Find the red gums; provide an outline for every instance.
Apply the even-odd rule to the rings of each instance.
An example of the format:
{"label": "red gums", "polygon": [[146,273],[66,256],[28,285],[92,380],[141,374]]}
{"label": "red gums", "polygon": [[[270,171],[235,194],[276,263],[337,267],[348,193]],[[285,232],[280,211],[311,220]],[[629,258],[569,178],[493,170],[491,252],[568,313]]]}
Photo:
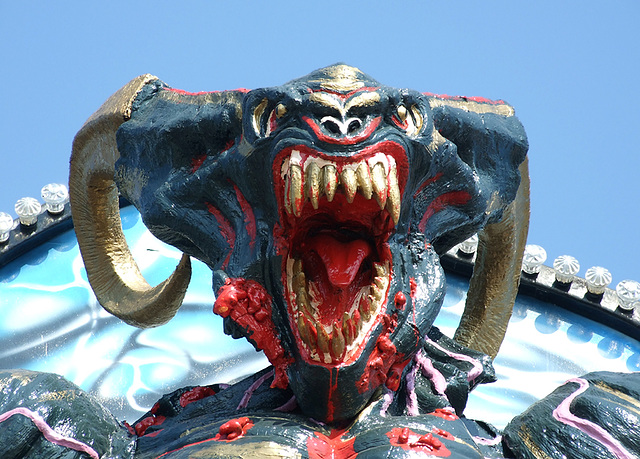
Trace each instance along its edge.
{"label": "red gums", "polygon": [[198,386],[189,391],[182,394],[179,400],[180,406],[184,408],[186,406],[191,403],[202,399],[217,394],[212,388],[208,387]]}
{"label": "red gums", "polygon": [[381,121],[381,117],[374,118],[367,126],[365,130],[361,134],[354,136],[348,136],[336,138],[325,135],[320,129],[316,122],[308,117],[304,116],[302,118],[311,128],[318,140],[328,143],[346,145],[352,145],[360,142],[368,138],[378,127]]}
{"label": "red gums", "polygon": [[418,225],[419,231],[424,232],[426,227],[427,221],[436,213],[451,205],[458,206],[466,204],[471,199],[471,195],[465,191],[453,191],[441,195],[436,198],[430,203]]}
{"label": "red gums", "polygon": [[345,440],[341,438],[347,431],[332,429],[329,436],[327,436],[319,432],[314,432],[315,436],[307,438],[307,451],[310,459],[355,459],[358,454],[354,449],[354,444],[356,437]]}
{"label": "red gums", "polygon": [[249,333],[249,338],[255,343],[256,347],[264,352],[270,362],[274,366],[275,374],[271,387],[285,389],[288,385],[288,378],[285,370],[294,359],[287,357],[271,318],[272,314],[271,306],[272,299],[263,286],[255,281],[241,278],[226,279],[225,284],[218,290],[213,310],[214,313],[223,317],[230,317],[237,324]]}
{"label": "red gums", "polygon": [[251,205],[249,204],[237,185],[233,184],[237,199],[239,203],[243,213],[244,217],[245,226],[250,239],[249,243],[249,247],[253,249],[255,245],[256,233],[256,223],[254,214]]}
{"label": "red gums", "polygon": [[[399,447],[406,451],[413,451],[425,453],[430,456],[441,457],[449,457],[451,453],[442,442],[431,433],[427,434],[419,434],[414,432],[408,428],[398,428],[393,429],[386,434],[389,439],[391,445]],[[440,436],[439,431],[447,434],[442,438],[453,439],[453,436],[447,432],[440,429],[434,429],[434,433]]]}
{"label": "red gums", "polygon": [[230,442],[238,439],[244,436],[255,424],[247,417],[240,417],[228,421],[220,426],[218,434],[212,440]]}

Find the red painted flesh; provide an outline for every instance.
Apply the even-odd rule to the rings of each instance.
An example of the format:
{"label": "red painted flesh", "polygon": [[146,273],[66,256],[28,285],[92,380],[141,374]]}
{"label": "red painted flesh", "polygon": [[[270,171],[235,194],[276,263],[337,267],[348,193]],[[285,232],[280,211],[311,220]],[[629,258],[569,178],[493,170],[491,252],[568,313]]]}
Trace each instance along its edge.
{"label": "red painted flesh", "polygon": [[223,268],[227,266],[231,253],[234,249],[236,236],[234,231],[230,223],[224,216],[219,209],[217,209],[212,203],[204,202],[208,210],[214,217],[218,225],[219,230],[221,234],[229,246],[228,254],[222,265]]}
{"label": "red painted flesh", "polygon": [[464,101],[471,101],[480,103],[484,103],[492,105],[507,105],[503,100],[494,100],[486,98],[480,97],[453,96],[451,96],[444,94],[437,94],[426,92],[425,91],[424,95],[437,98],[449,100]]}
{"label": "red painted flesh", "polygon": [[447,207],[452,205],[455,206],[460,206],[466,204],[471,199],[471,195],[465,191],[453,191],[439,196],[430,203],[418,226],[420,231],[424,233],[428,220],[435,214],[443,210]]}
{"label": "red painted flesh", "polygon": [[[406,427],[404,428],[398,427],[392,429],[387,435],[391,445],[401,448],[406,451],[411,451],[420,453],[424,453],[432,457],[449,457],[451,453],[438,437],[442,432],[446,435],[440,438],[453,439],[453,436],[447,432],[440,429],[435,429],[431,433],[423,434],[417,433]],[[435,432],[436,436],[433,435]]]}
{"label": "red painted flesh", "polygon": [[195,173],[202,165],[208,156],[205,154],[203,154],[196,157],[192,158],[191,163],[191,173]]}
{"label": "red painted flesh", "polygon": [[213,395],[215,395],[215,391],[209,387],[198,386],[182,394],[179,400],[180,407],[184,407],[191,403]]}
{"label": "red painted flesh", "polygon": [[303,120],[309,125],[319,141],[321,141],[332,144],[351,145],[364,141],[377,129],[381,121],[380,117],[375,118],[368,124],[363,132],[354,136],[334,137],[324,134],[316,122],[308,117],[303,116]]}
{"label": "red painted flesh", "polygon": [[402,372],[411,359],[405,359],[403,354],[397,353],[396,347],[390,339],[390,335],[397,325],[397,321],[395,317],[384,314],[381,316],[383,323],[383,331],[376,341],[376,346],[370,355],[364,371],[360,378],[356,383],[357,390],[361,393],[373,390],[383,384],[392,391],[398,390]]}
{"label": "red painted flesh", "polygon": [[428,414],[438,417],[439,417],[448,421],[453,421],[459,419],[457,415],[453,412],[446,409],[441,408],[437,408],[436,410]]}
{"label": "red painted flesh", "polygon": [[243,213],[246,231],[250,239],[249,246],[252,250],[255,245],[256,233],[256,222],[252,207],[248,202],[238,187],[234,184],[233,184],[237,199],[241,207]]}
{"label": "red painted flesh", "polygon": [[263,351],[275,370],[275,375],[271,387],[285,389],[288,385],[288,378],[286,374],[286,369],[293,360],[286,355],[280,340],[279,335],[272,320],[272,299],[263,287],[255,281],[238,278],[227,280],[217,293],[213,311],[222,317],[230,317],[237,324],[249,332],[249,336],[259,349]]}
{"label": "red painted flesh", "polygon": [[406,304],[406,297],[403,292],[399,291],[395,295],[394,299],[394,303],[396,307],[398,310],[402,310],[405,308]]}
{"label": "red painted flesh", "polygon": [[218,434],[214,438],[215,441],[224,441],[228,442],[236,440],[244,436],[255,424],[247,417],[241,417],[229,420],[220,426]]}
{"label": "red painted flesh", "polygon": [[321,92],[331,94],[338,97],[343,101],[345,101],[355,95],[361,92],[374,92],[381,88],[378,87],[364,87],[345,93],[343,93],[322,88],[317,90],[308,89],[309,93]]}
{"label": "red painted flesh", "polygon": [[163,416],[157,416],[153,414],[143,419],[139,422],[135,424],[134,429],[137,436],[144,436],[148,428],[152,426],[161,425],[167,418]]}
{"label": "red painted flesh", "polygon": [[354,449],[354,444],[356,436],[345,440],[341,437],[347,432],[344,430],[332,429],[329,436],[327,436],[319,432],[314,432],[315,436],[307,438],[307,451],[310,459],[355,459],[358,455]]}
{"label": "red painted flesh", "polygon": [[411,297],[414,302],[416,298],[417,287],[417,284],[414,277],[410,277],[410,297]]}

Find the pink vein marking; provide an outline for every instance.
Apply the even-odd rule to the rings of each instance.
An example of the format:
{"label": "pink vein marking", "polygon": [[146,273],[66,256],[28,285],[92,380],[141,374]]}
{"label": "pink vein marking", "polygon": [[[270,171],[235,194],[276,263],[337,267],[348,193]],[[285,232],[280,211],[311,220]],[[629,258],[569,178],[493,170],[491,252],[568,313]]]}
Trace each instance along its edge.
{"label": "pink vein marking", "polygon": [[626,450],[621,443],[600,426],[592,422],[574,415],[570,410],[570,406],[574,399],[583,393],[589,388],[589,382],[582,378],[574,378],[567,381],[568,382],[577,383],[579,386],[577,390],[564,400],[561,403],[553,412],[553,416],[556,420],[572,427],[576,428],[597,441],[601,443],[615,455],[619,459],[632,459],[636,457]]}
{"label": "pink vein marking", "polygon": [[297,402],[294,394],[286,403],[279,407],[274,409],[274,411],[286,412],[290,412],[296,409],[297,407]]}
{"label": "pink vein marking", "polygon": [[502,440],[502,435],[498,435],[492,439],[485,438],[476,436],[473,436],[474,441],[478,444],[489,446],[493,446],[498,445]]}
{"label": "pink vein marking", "polygon": [[408,399],[406,404],[407,410],[409,416],[418,416],[419,414],[417,395],[415,391],[415,381],[418,369],[417,364],[407,375],[406,379],[407,387]]}
{"label": "pink vein marking", "polygon": [[479,360],[475,359],[470,356],[463,354],[454,353],[447,350],[435,342],[426,337],[425,336],[425,341],[443,352],[447,355],[457,360],[464,361],[472,364],[473,368],[468,372],[467,380],[470,382],[474,380],[482,374],[483,368],[482,364]]}
{"label": "pink vein marking", "polygon": [[385,387],[385,392],[383,398],[383,403],[381,407],[380,414],[382,416],[386,416],[387,412],[388,409],[393,401],[393,391],[392,391]]}
{"label": "pink vein marking", "polygon": [[236,409],[242,409],[247,407],[250,400],[254,392],[268,379],[274,376],[275,371],[273,369],[255,381],[245,392],[239,404]]}
{"label": "pink vein marking", "polygon": [[86,444],[72,438],[63,436],[51,428],[39,414],[23,407],[19,407],[2,414],[0,414],[0,422],[4,421],[16,414],[22,415],[32,420],[35,425],[43,435],[45,439],[54,444],[81,452],[87,453],[91,457],[95,459],[99,459],[99,454],[92,448]]}
{"label": "pink vein marking", "polygon": [[427,357],[423,355],[422,351],[419,351],[414,358],[417,364],[421,370],[423,375],[429,379],[432,382],[435,392],[440,395],[445,395],[445,391],[447,387],[447,382],[442,373],[437,370],[433,365],[432,361]]}

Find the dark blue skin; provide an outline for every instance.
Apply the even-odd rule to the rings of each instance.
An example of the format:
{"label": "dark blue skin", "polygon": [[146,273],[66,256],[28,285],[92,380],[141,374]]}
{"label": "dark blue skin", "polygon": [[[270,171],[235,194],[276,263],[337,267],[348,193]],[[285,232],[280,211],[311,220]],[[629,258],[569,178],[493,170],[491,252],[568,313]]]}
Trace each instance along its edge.
{"label": "dark blue skin", "polygon": [[[233,91],[203,95],[188,95],[170,91],[159,81],[148,85],[137,98],[130,120],[123,124],[117,134],[120,154],[116,176],[120,191],[140,210],[144,222],[156,236],[206,263],[214,272],[214,292],[227,277],[252,279],[263,285],[274,300],[273,319],[284,347],[295,363],[288,368],[289,383],[305,413],[317,419],[331,421],[350,419],[364,408],[379,384],[372,384],[365,392],[354,385],[366,369],[378,337],[385,332],[381,323],[376,327],[364,352],[351,364],[334,371],[301,359],[287,315],[286,295],[282,281],[282,254],[277,253],[274,237],[279,227],[289,230],[278,199],[273,170],[279,170],[278,153],[290,146],[307,146],[327,157],[346,158],[382,141],[391,141],[404,148],[408,167],[399,220],[394,230],[385,236],[393,257],[390,287],[385,314],[397,318],[397,326],[390,330],[390,338],[396,348],[396,360],[407,362],[419,347],[419,338],[428,331],[439,310],[444,293],[444,276],[436,256],[500,217],[503,209],[513,200],[520,181],[518,166],[524,160],[527,148],[526,136],[518,118],[490,113],[479,114],[450,107],[430,108],[431,96],[384,86],[356,69],[356,77],[362,86],[374,88],[380,99],[349,114],[362,122],[350,135],[357,135],[377,116],[381,120],[376,129],[358,143],[338,143],[342,135],[322,120],[331,110],[312,99],[312,92],[320,90],[337,66],[322,69],[278,87],[243,92]],[[399,106],[416,107],[423,121],[417,133],[409,133],[393,122]],[[256,237],[253,243],[247,229],[245,212],[236,192],[240,190],[255,216]],[[206,205],[214,205],[235,231],[234,247]],[[456,192],[469,198],[463,202],[455,201],[450,205],[437,204],[443,195]],[[287,109],[271,133],[270,115],[280,104]],[[411,298],[410,278],[421,279],[426,288]],[[402,291],[408,300],[403,310],[396,310],[393,293]],[[227,330],[237,336],[252,334],[227,322]],[[324,138],[319,138],[303,117],[316,122]],[[421,222],[430,205],[438,210],[425,222]],[[193,160],[207,155],[200,167],[193,173]],[[141,171],[148,178],[143,182],[137,179]]]}

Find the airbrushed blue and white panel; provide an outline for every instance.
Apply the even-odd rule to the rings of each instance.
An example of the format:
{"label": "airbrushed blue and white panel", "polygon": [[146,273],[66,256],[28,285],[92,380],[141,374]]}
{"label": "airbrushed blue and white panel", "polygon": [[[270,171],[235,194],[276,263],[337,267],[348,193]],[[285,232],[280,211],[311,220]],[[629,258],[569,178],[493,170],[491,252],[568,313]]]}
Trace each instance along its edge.
{"label": "airbrushed blue and white panel", "polygon": [[[9,264],[0,270],[0,368],[20,368],[61,374],[85,390],[97,396],[118,418],[133,421],[146,411],[164,394],[183,386],[237,381],[268,366],[268,361],[245,340],[236,340],[223,333],[222,319],[212,313],[211,270],[197,260],[193,260],[193,276],[182,307],[172,321],[160,327],[142,330],[128,325],[104,311],[97,301],[88,282],[74,232],[69,230]],[[133,254],[145,278],[154,285],[169,277],[179,260],[181,254],[175,249],[157,240],[147,231],[135,209],[130,206],[121,211],[123,228]]]}
{"label": "airbrushed blue and white panel", "polygon": [[[234,382],[269,365],[265,357],[244,340],[235,340],[223,333],[222,319],[212,313],[211,271],[201,263],[193,259],[193,277],[182,307],[172,321],[160,327],[142,330],[129,326],[105,312],[97,302],[90,288],[73,231],[67,231],[0,269],[0,368],[22,368],[61,374],[98,398],[120,419],[132,422],[149,409],[163,394],[188,385]],[[471,395],[466,412],[468,417],[486,420],[501,428],[515,415],[568,379],[596,370],[623,371],[640,371],[640,344],[634,340],[599,324],[555,307],[527,297],[519,296],[505,341],[495,362],[498,382],[477,388]],[[121,210],[123,226],[128,242],[144,276],[154,286],[173,272],[181,253],[150,235],[133,206]],[[435,324],[451,337],[462,313],[468,282],[462,278],[448,274],[448,290],[443,309]]]}

